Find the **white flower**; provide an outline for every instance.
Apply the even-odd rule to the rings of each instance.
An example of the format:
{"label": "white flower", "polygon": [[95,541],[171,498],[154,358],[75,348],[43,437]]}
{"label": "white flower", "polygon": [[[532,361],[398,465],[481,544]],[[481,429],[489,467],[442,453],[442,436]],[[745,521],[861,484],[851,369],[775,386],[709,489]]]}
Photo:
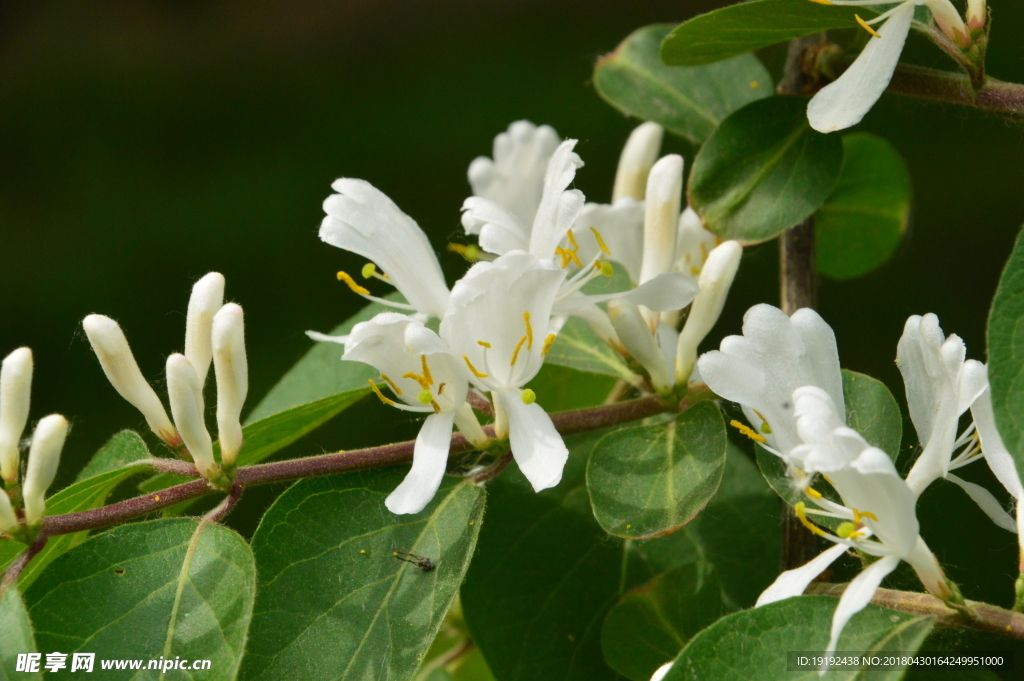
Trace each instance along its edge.
{"label": "white flower", "polygon": [[661,158],[651,169],[648,179],[645,197],[644,239],[643,254],[639,283],[643,284],[661,274],[671,271],[675,261],[675,249],[678,231],[682,196],[683,160],[681,156],[673,154]]}
{"label": "white flower", "polygon": [[202,386],[192,365],[184,355],[176,353],[169,356],[166,362],[167,387],[171,410],[175,425],[194,462],[197,469],[203,476],[212,479],[219,477],[220,470],[214,459],[212,440],[205,425]]}
{"label": "white flower", "polygon": [[[945,34],[962,46],[968,43],[968,32],[956,9],[949,0],[906,0],[877,17],[861,24],[872,34],[867,45],[854,62],[838,79],[821,90],[810,100],[808,107],[808,117],[811,127],[825,133],[848,128],[859,122],[881,96],[891,80],[910,29],[916,5],[926,5]],[[824,0],[822,4],[832,4],[840,6],[872,6],[892,4],[891,0]],[[869,25],[882,23],[877,32]]]}
{"label": "white flower", "polygon": [[672,348],[675,349],[674,329],[660,325],[653,334],[637,303],[626,298],[619,298],[608,302],[608,313],[622,348],[646,370],[651,380],[651,384],[659,394],[668,395],[672,390],[675,384],[671,366],[672,358],[666,356],[659,342],[665,337],[658,333],[664,328]]}
{"label": "white flower", "polygon": [[489,200],[509,210],[522,225],[532,224],[541,200],[548,163],[559,143],[558,133],[548,125],[537,126],[525,119],[511,124],[506,132],[501,133],[495,137],[493,147],[493,160],[482,156],[475,159],[469,167],[468,178],[474,195]]}
{"label": "white flower", "polygon": [[612,197],[613,204],[626,197],[639,201],[644,199],[649,174],[658,157],[665,129],[656,123],[648,121],[635,128],[631,133],[621,153],[613,188]]}
{"label": "white flower", "polygon": [[697,363],[701,377],[714,392],[724,398],[741,404],[747,417],[764,436],[769,444],[785,457],[802,442],[797,433],[792,393],[797,388],[810,385],[823,389],[831,398],[841,414],[845,413],[842,388],[842,378],[835,338],[832,330],[816,312],[807,308],[799,310],[790,317],[774,306],[761,304],[750,308],[744,316],[743,336],[730,336],[723,339],[719,351],[711,351],[701,356]]}
{"label": "white flower", "polygon": [[240,418],[248,387],[247,361],[244,336],[244,312],[238,304],[230,303],[223,306],[213,317],[211,330],[213,361],[217,386],[217,421],[222,463],[226,466],[234,465],[243,442],[243,437]]}
{"label": "white flower", "polygon": [[398,401],[383,395],[371,379],[370,385],[383,402],[402,410],[428,414],[416,439],[412,468],[404,480],[385,501],[388,509],[397,514],[418,513],[428,504],[438,489],[446,468],[453,424],[476,446],[485,447],[488,440],[466,400],[468,385],[467,371],[461,359],[454,355],[438,336],[419,321],[397,313],[381,313],[371,320],[356,325],[348,338],[343,360],[363,362],[376,368]]}
{"label": "white flower", "polygon": [[663,665],[657,669],[651,677],[650,681],[662,681],[671,669],[674,663],[670,662]]}
{"label": "white flower", "polygon": [[971,459],[972,447],[954,462],[952,458],[955,450],[972,442],[970,428],[958,439],[957,432],[959,418],[987,387],[987,373],[984,365],[975,360],[965,360],[966,349],[962,340],[956,335],[945,336],[934,314],[908,317],[897,351],[897,362],[904,379],[909,412],[923,449],[907,477],[908,486],[918,495],[930,484]]}
{"label": "white flower", "polygon": [[212,358],[211,333],[214,316],[223,304],[225,280],[222,274],[212,271],[200,279],[193,286],[188,306],[186,320],[185,350],[184,354],[194,368],[201,385],[204,385]]}
{"label": "white flower", "polygon": [[[363,270],[363,276],[380,278],[394,285],[409,303],[403,304],[389,301],[373,296],[345,272],[338,272],[339,279],[345,281],[352,290],[365,298],[394,308],[414,311],[426,316],[441,318],[447,306],[449,293],[438,260],[426,236],[415,221],[403,212],[383,193],[364,180],[341,178],[331,185],[337,193],[328,197],[323,204],[326,215],[321,224],[319,235],[324,242],[360,255],[372,261]],[[375,266],[383,267],[383,273],[377,272]]]}
{"label": "white flower", "polygon": [[37,425],[32,437],[23,489],[25,523],[30,526],[38,524],[43,518],[45,511],[45,493],[52,483],[59,465],[60,455],[66,438],[68,427],[67,420],[57,413],[42,418]]}
{"label": "white flower", "polygon": [[[802,501],[795,509],[798,517],[812,532],[837,544],[803,566],[783,573],[758,599],[757,606],[802,594],[810,582],[848,549],[853,548],[880,559],[868,566],[849,584],[835,611],[826,656],[834,651],[839,637],[848,620],[868,604],[882,580],[904,560],[912,566],[929,592],[945,600],[952,595],[946,579],[934,556],[921,537],[915,510],[916,496],[899,475],[886,452],[868,444],[856,431],[847,427],[839,409],[829,394],[817,387],[807,386],[793,392],[798,436],[802,443],[792,450],[791,456],[807,476],[796,481],[816,508],[808,509]],[[818,472],[827,477],[842,499],[841,505],[829,501],[807,484]],[[807,519],[807,513],[844,520],[832,535]]]}
{"label": "white flower", "polygon": [[[28,419],[31,393],[31,383],[33,371],[33,358],[30,348],[23,347],[12,352],[5,358],[0,366],[0,473],[6,483],[10,484],[18,480],[20,455],[19,443]],[[0,509],[0,525],[3,521],[1,508]],[[0,488],[0,496],[7,497]]]}
{"label": "white flower", "polygon": [[553,302],[565,277],[564,272],[548,260],[537,259],[529,253],[513,251],[490,262],[476,263],[453,288],[449,309],[441,324],[441,335],[455,354],[462,357],[471,374],[470,380],[477,386],[492,393],[496,412],[496,430],[499,438],[508,433],[513,454],[521,470],[537,491],[551,487],[559,482],[569,452],[549,417],[535,400],[533,392],[522,387],[537,374],[556,335],[548,331]]}
{"label": "white flower", "polygon": [[698,214],[692,208],[688,207],[682,211],[679,221],[678,234],[675,249],[676,262],[674,266],[675,270],[695,277],[699,276],[711,252],[721,241],[717,236],[705,228]]}

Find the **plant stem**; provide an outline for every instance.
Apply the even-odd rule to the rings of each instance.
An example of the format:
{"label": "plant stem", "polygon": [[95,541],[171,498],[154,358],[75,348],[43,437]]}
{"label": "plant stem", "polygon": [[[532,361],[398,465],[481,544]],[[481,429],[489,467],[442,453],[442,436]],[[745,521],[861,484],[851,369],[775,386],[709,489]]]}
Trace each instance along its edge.
{"label": "plant stem", "polygon": [[[414,440],[377,447],[242,467],[238,469],[232,496],[240,495],[243,487],[391,465],[411,461]],[[44,537],[106,527],[219,491],[204,479],[198,479],[149,494],[91,510],[46,517],[40,535]],[[565,435],[621,424],[672,410],[671,406],[655,395],[614,404],[552,414],[551,418],[557,430]],[[457,453],[475,449],[462,434],[454,434],[451,440],[451,453]],[[493,428],[489,426],[484,429],[493,438]],[[217,516],[218,522],[229,510],[228,506],[223,514]]]}
{"label": "plant stem", "polygon": [[2,597],[9,585],[16,581],[24,569],[30,562],[44,547],[49,538],[44,534],[40,533],[31,545],[11,562],[0,581],[0,597]]}
{"label": "plant stem", "polygon": [[[940,599],[925,593],[900,591],[878,587],[871,602],[877,605],[917,615],[935,617],[937,626],[946,627],[966,627],[1024,640],[1024,614],[1014,612],[988,604],[967,600],[966,605],[973,617],[968,621],[959,612],[946,606]],[[847,585],[812,582],[804,593],[810,595],[841,596]]]}

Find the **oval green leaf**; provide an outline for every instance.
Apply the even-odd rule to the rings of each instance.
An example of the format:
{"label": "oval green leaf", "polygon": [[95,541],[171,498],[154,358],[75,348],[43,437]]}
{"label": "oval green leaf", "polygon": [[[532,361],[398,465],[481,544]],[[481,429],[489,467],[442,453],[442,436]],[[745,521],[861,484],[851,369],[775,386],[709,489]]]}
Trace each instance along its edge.
{"label": "oval green leaf", "polygon": [[566,367],[580,372],[610,376],[632,383],[637,383],[640,379],[628,366],[622,356],[602,341],[586,322],[576,317],[570,317],[561,330],[545,358],[545,363]]}
{"label": "oval green leaf", "polygon": [[754,55],[746,54],[717,64],[693,67],[665,66],[659,55],[661,42],[672,28],[672,24],[658,24],[639,29],[633,33],[611,53],[599,60],[594,70],[594,84],[599,94],[611,105],[626,114],[659,123],[669,131],[696,144],[702,143],[728,114],[750,102],[772,95],[774,88],[771,76]]}
{"label": "oval green leaf", "polygon": [[842,165],[843,145],[840,136],[820,134],[809,127],[806,117],[806,100],[787,97],[774,97],[751,103],[727,117],[701,148],[694,161],[688,187],[689,203],[701,217],[706,227],[724,239],[736,239],[746,243],[756,243],[770,239],[813,214],[825,201],[835,186]]}
{"label": "oval green leaf", "polygon": [[[242,679],[385,679],[401,681],[414,676],[459,588],[474,550],[484,510],[484,489],[468,481],[446,477],[432,502],[419,515],[394,515],[384,507],[384,499],[402,480],[408,469],[403,466],[300,481],[279,497],[265,515],[252,541],[259,573],[259,590]],[[398,550],[430,559],[437,567],[427,572],[392,555]]]}
{"label": "oval green leaf", "polygon": [[0,681],[12,681],[16,679],[39,679],[41,674],[17,670],[18,654],[38,653],[31,623],[17,585],[11,584],[0,595]]}
{"label": "oval green leaf", "polygon": [[100,661],[132,658],[143,661],[163,659],[210,660],[210,669],[197,677],[205,679],[234,679],[242,658],[255,595],[255,566],[250,548],[237,533],[221,526],[190,519],[164,519],[120,526],[93,537],[62,556],[25,593],[40,650],[49,651],[96,653],[95,669],[106,679],[163,679],[159,670],[101,670]]}
{"label": "oval green leaf", "polygon": [[826,6],[805,0],[755,0],[731,5],[693,18],[678,26],[664,39],[660,54],[666,65],[696,65],[712,63],[795,38],[832,29],[859,27],[855,15],[859,13],[865,20],[878,14],[868,7],[850,7]]}
{"label": "oval green leaf", "polygon": [[[676,660],[664,681],[691,681],[695,679],[714,679],[718,681],[774,681],[778,679],[797,681],[820,681],[819,670],[787,671],[787,651],[823,651],[828,643],[832,617],[838,600],[822,596],[801,596],[726,616],[694,637]],[[933,628],[934,618],[918,617],[869,604],[848,622],[838,642],[838,650],[870,655],[916,651]],[[903,668],[868,673],[834,670],[826,677],[838,681],[898,681],[907,670]]]}
{"label": "oval green leaf", "polygon": [[909,173],[898,151],[886,139],[866,133],[854,133],[843,137],[844,153],[842,167],[834,189],[815,215],[817,266],[819,272],[833,279],[842,280],[863,276],[883,265],[896,250],[906,230],[910,211],[911,187]]}
{"label": "oval green leaf", "polygon": [[674,659],[692,637],[722,616],[723,607],[721,588],[713,569],[707,563],[693,563],[676,568],[627,593],[609,612],[602,625],[601,642],[605,659],[614,670],[632,681],[647,681],[660,666]]}
{"label": "oval green leaf", "polygon": [[988,371],[995,421],[1003,443],[1015,461],[1017,472],[1024,480],[1024,230],[1018,236],[1010,257],[1002,273],[989,315],[987,334],[988,354]]}
{"label": "oval green leaf", "polygon": [[689,522],[711,499],[718,487],[725,467],[727,435],[721,413],[713,403],[704,402],[691,407],[671,421],[619,429],[602,438],[592,452],[587,467],[587,487],[595,518],[607,533],[628,539],[646,539],[673,532]]}

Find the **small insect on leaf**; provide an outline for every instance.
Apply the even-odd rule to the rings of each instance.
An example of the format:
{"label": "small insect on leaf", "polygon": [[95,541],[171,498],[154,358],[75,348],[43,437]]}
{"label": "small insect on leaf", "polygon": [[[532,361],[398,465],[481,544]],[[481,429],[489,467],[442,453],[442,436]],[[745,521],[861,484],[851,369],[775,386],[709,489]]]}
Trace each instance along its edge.
{"label": "small insect on leaf", "polygon": [[431,559],[402,551],[394,551],[393,556],[399,560],[413,564],[423,572],[428,572],[435,569],[436,565]]}

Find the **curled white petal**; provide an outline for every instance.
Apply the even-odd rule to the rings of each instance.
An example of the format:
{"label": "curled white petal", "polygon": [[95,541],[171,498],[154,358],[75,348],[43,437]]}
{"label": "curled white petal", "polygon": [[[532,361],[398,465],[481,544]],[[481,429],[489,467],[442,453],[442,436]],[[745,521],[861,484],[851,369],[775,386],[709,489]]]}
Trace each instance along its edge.
{"label": "curled white petal", "polygon": [[995,476],[1011,495],[1019,502],[1024,499],[1024,488],[1012,456],[1008,451],[1002,441],[995,424],[990,391],[985,390],[973,404],[971,409],[977,431],[981,441],[982,451],[989,466]]}
{"label": "curled white petal", "polygon": [[411,514],[420,512],[433,498],[441,482],[445,471],[450,445],[454,413],[449,411],[431,415],[426,418],[415,441],[412,467],[403,481],[385,500],[386,507],[395,514]]}
{"label": "curled white petal", "polygon": [[519,468],[537,492],[555,486],[560,482],[564,466],[568,458],[568,450],[547,413],[537,403],[525,404],[521,398],[522,391],[515,389],[495,393],[507,416],[511,450]]}
{"label": "curled white petal", "polygon": [[980,485],[970,482],[951,473],[947,475],[947,479],[963,489],[986,515],[998,526],[1013,533],[1017,533],[1016,521],[1002,506],[992,493]]}
{"label": "curled white petal", "polygon": [[585,203],[585,197],[581,191],[567,188],[575,177],[576,170],[583,166],[583,162],[573,150],[577,140],[570,139],[560,144],[550,159],[545,176],[543,194],[535,216],[530,234],[529,251],[539,258],[553,258],[556,248],[576,221]]}
{"label": "curled white petal", "polygon": [[222,274],[215,272],[210,272],[195,283],[192,289],[186,316],[185,355],[195,369],[201,385],[205,383],[212,356],[211,336],[214,316],[223,304],[225,280]]}
{"label": "curled white petal", "polygon": [[757,607],[803,594],[809,584],[815,579],[847,550],[847,546],[838,544],[826,550],[804,565],[784,572],[758,597],[755,607]]}
{"label": "curled white petal", "polygon": [[34,525],[42,519],[45,512],[45,493],[54,480],[59,464],[61,451],[67,435],[68,421],[58,413],[42,418],[37,425],[32,437],[23,489],[25,518],[27,524]]}
{"label": "curled white petal", "polygon": [[826,657],[834,652],[840,636],[848,621],[865,607],[874,595],[882,580],[898,566],[900,559],[894,556],[889,556],[881,558],[867,567],[855,578],[849,584],[841,597],[833,617],[829,642],[824,653]]}
{"label": "curled white petal", "polygon": [[0,473],[5,480],[13,482],[18,477],[20,456],[19,443],[28,420],[30,403],[33,368],[33,358],[30,348],[23,347],[12,352],[5,358],[0,366]]}
{"label": "curled white petal", "polygon": [[215,464],[211,438],[206,428],[203,413],[202,387],[194,370],[184,355],[175,353],[168,357],[166,364],[167,385],[172,414],[179,433],[190,453],[197,469],[203,476],[210,477],[214,470]]}
{"label": "curled white petal", "polygon": [[248,389],[248,373],[244,334],[244,316],[242,308],[238,304],[230,303],[221,308],[215,315],[212,325],[213,360],[217,386],[217,420],[222,462],[226,465],[234,464],[242,445],[241,413]]}

